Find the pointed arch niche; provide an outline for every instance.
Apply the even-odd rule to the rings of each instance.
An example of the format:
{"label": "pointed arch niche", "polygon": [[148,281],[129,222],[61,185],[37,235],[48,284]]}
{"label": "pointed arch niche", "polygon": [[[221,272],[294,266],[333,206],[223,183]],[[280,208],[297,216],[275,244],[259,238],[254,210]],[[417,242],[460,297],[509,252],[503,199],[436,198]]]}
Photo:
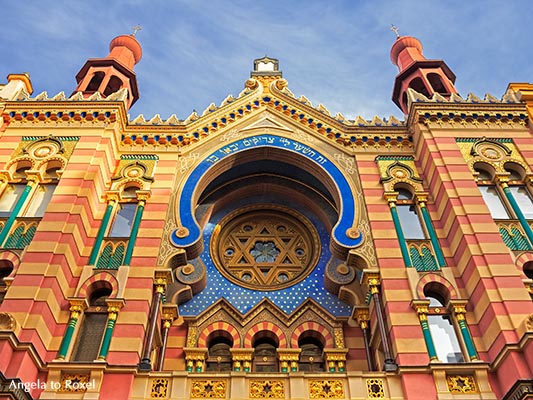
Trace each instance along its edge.
{"label": "pointed arch niche", "polygon": [[[176,216],[178,228],[171,233],[171,243],[177,247],[185,248],[189,259],[197,257],[202,250],[201,223],[206,214],[197,209],[209,209],[208,204],[216,195],[219,200],[225,198],[217,207],[229,201],[232,193],[253,194],[251,186],[257,187],[258,182],[269,185],[273,190],[282,186],[291,191],[311,191],[317,194],[329,208],[337,214],[332,224],[331,215],[326,215],[317,205],[308,204],[332,229],[331,251],[339,258],[345,258],[348,249],[360,246],[364,238],[357,226],[361,217],[362,205],[356,203],[357,191],[343,173],[329,158],[315,149],[295,140],[273,135],[260,135],[242,139],[226,145],[210,154],[197,165],[178,189],[181,195],[176,204]],[[294,199],[303,204],[306,200],[297,193],[292,193]],[[230,192],[229,196],[221,195]]]}
{"label": "pointed arch niche", "polygon": [[[247,312],[263,295],[271,299],[286,312],[290,312],[308,296],[332,305],[332,313],[346,314],[346,301],[352,306],[361,302],[361,295],[341,296],[341,288],[356,281],[356,269],[369,268],[373,263],[366,258],[371,242],[365,210],[355,168],[348,177],[338,166],[328,150],[276,135],[265,134],[243,138],[224,145],[202,157],[176,188],[177,195],[172,211],[177,228],[170,232],[170,241],[178,249],[164,261],[174,269],[177,282],[170,290],[169,299],[174,298],[180,305],[181,315],[195,315],[228,290],[228,295],[236,299],[231,303],[242,312]],[[250,304],[239,306],[238,294],[250,300]],[[292,304],[284,305],[288,294],[297,296]],[[323,299],[325,289],[339,299]],[[229,287],[227,281],[219,278],[214,268],[234,285]],[[322,287],[311,294],[309,287]],[[244,223],[248,215],[252,223],[248,226]],[[184,304],[194,296],[196,301]],[[347,259],[358,263],[348,265]]]}

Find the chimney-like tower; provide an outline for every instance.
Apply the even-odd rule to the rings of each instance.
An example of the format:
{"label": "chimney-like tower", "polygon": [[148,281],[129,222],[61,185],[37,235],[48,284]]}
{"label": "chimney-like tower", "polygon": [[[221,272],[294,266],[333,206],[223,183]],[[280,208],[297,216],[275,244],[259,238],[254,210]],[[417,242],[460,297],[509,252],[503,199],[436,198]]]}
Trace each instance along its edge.
{"label": "chimney-like tower", "polygon": [[452,93],[457,93],[454,84],[456,78],[454,74],[443,60],[427,60],[422,53],[422,44],[418,39],[408,36],[399,36],[391,48],[390,56],[392,63],[396,65],[400,71],[395,80],[392,99],[397,106],[406,114],[409,112],[407,98],[407,89],[410,88],[430,98],[435,92],[445,97],[449,97]]}
{"label": "chimney-like tower", "polygon": [[142,56],[142,49],[134,35],[122,35],[113,39],[110,44],[110,52],[106,58],[97,58],[88,60],[76,76],[76,80],[78,84],[74,92],[81,92],[86,98],[98,91],[102,96],[106,97],[123,88],[128,89],[127,108],[129,109],[139,97],[136,78],[134,71],[134,65],[138,63]]}

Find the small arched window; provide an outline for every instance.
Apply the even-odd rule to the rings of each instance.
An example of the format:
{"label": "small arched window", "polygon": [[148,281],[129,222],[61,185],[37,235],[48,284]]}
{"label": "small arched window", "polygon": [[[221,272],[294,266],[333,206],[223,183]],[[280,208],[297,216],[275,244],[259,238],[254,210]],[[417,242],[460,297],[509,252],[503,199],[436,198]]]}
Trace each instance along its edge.
{"label": "small arched window", "polygon": [[266,331],[262,331],[257,333],[252,343],[254,348],[253,366],[254,372],[278,372],[277,348],[278,344],[277,338],[270,332]]}
{"label": "small arched window", "polygon": [[510,216],[505,204],[502,200],[501,194],[497,186],[494,184],[491,173],[485,169],[480,167],[476,167],[478,187],[485,203],[489,210],[493,219],[509,219]]}
{"label": "small arched window", "polygon": [[443,363],[461,363],[465,361],[459,341],[452,315],[447,311],[446,304],[447,302],[444,296],[438,291],[431,290],[431,287],[426,287],[424,291],[426,298],[430,301],[429,310],[427,317],[431,335],[439,361]]}
{"label": "small arched window", "polygon": [[397,190],[398,192],[398,202],[396,206],[402,229],[403,232],[406,239],[426,239],[426,235],[422,225],[417,207],[413,199],[413,194],[405,189],[401,188]]}
{"label": "small arched window", "polygon": [[298,341],[298,347],[301,349],[299,365],[299,370],[306,372],[321,372],[325,371],[324,364],[323,349],[324,349],[322,341],[318,338],[311,335],[306,335],[304,332]]}
{"label": "small arched window", "polygon": [[208,354],[206,362],[206,371],[232,371],[232,358],[230,349],[232,348],[233,342],[231,338],[227,332],[218,331],[212,339],[208,340]]}
{"label": "small arched window", "polygon": [[109,287],[105,286],[94,290],[89,297],[89,306],[84,312],[82,324],[80,328],[76,345],[73,351],[72,361],[79,361],[92,362],[97,358],[103,336],[107,322],[107,305],[105,300],[113,293]]}
{"label": "small arched window", "polygon": [[111,76],[111,77],[107,86],[104,91],[104,94],[106,97],[118,91],[122,87],[123,83],[121,79],[116,76]]}
{"label": "small arched window", "polygon": [[528,189],[523,178],[523,174],[519,171],[517,165],[513,168],[506,165],[506,171],[509,172],[509,188],[520,210],[526,219],[533,219],[533,202],[530,191]]}
{"label": "small arched window", "polygon": [[14,268],[13,264],[8,260],[0,260],[0,304],[1,304],[5,296],[7,290],[7,286],[4,280],[4,278],[8,277],[12,272]]}
{"label": "small arched window", "polygon": [[132,227],[134,220],[137,207],[137,203],[119,203],[117,206],[115,217],[112,225],[110,229],[108,237],[129,237],[131,232]]}
{"label": "small arched window", "polygon": [[432,87],[433,91],[442,94],[448,94],[448,92],[443,83],[440,75],[436,73],[428,73],[427,78]]}
{"label": "small arched window", "polygon": [[430,96],[429,91],[428,91],[426,86],[423,81],[420,77],[416,77],[410,82],[408,86],[415,91],[422,94],[427,97],[429,98]]}
{"label": "small arched window", "polygon": [[91,92],[97,92],[106,74],[102,71],[98,71],[96,72],[95,72],[88,85],[86,91]]}

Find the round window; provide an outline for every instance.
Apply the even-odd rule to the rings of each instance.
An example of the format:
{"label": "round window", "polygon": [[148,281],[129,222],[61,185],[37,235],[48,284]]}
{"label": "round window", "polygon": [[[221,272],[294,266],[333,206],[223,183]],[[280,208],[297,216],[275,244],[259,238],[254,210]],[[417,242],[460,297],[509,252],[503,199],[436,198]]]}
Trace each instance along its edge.
{"label": "round window", "polygon": [[222,219],[213,232],[210,245],[211,256],[218,270],[229,280],[241,286],[257,290],[276,290],[291,286],[305,278],[315,267],[320,255],[320,239],[318,233],[312,223],[300,213],[285,207],[274,205],[255,205],[236,210]]}

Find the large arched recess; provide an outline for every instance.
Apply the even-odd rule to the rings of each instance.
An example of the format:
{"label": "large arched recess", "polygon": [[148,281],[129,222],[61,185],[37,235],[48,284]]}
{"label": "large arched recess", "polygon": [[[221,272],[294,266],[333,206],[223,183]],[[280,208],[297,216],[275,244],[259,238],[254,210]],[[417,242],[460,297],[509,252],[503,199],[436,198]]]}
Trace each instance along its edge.
{"label": "large arched recess", "polygon": [[212,180],[227,171],[237,167],[243,163],[261,159],[277,160],[305,170],[316,177],[328,191],[335,204],[338,211],[338,219],[332,229],[330,247],[333,255],[341,259],[345,258],[348,250],[358,246],[363,242],[364,238],[357,226],[361,210],[355,199],[354,187],[335,164],[326,156],[315,149],[295,140],[279,136],[264,134],[241,139],[228,144],[218,149],[205,158],[197,165],[178,189],[179,196],[177,200],[176,211],[178,228],[173,231],[170,238],[173,245],[186,250],[188,260],[199,256],[203,249],[202,232],[195,215],[195,208],[204,191]]}

